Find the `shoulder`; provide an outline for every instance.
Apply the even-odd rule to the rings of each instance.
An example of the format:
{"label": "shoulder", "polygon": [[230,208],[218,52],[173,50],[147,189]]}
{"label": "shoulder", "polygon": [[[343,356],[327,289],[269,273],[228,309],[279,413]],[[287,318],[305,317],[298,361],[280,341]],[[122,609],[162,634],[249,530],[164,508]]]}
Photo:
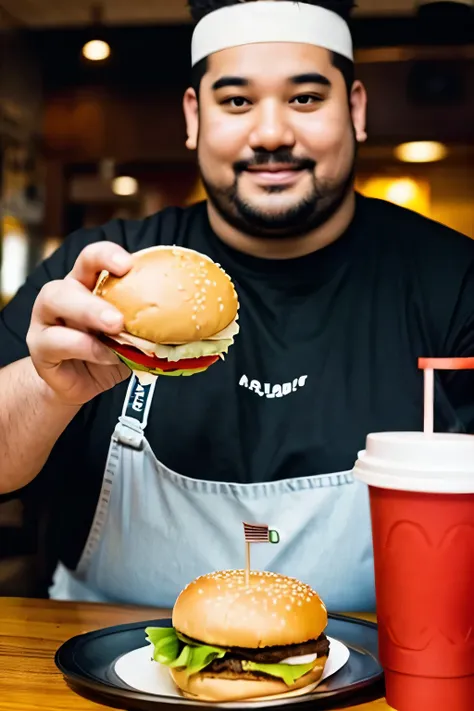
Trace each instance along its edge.
{"label": "shoulder", "polygon": [[205,211],[205,203],[201,202],[187,207],[169,207],[141,219],[113,219],[102,225],[90,228],[82,228],[71,233],[65,240],[63,246],[69,264],[73,263],[81,251],[90,244],[101,241],[113,241],[131,252],[135,252],[152,246],[164,244],[173,244],[179,240],[181,234],[193,227],[202,218]]}
{"label": "shoulder", "polygon": [[466,345],[460,345],[459,336],[467,327],[469,332],[469,344],[472,340],[474,299],[474,240],[463,234],[435,221],[407,209],[379,200],[370,199],[364,205],[367,210],[365,224],[370,225],[369,230],[371,250],[376,254],[375,263],[399,292],[408,295],[411,312],[417,314],[416,322],[425,324],[431,345],[435,343],[435,353],[460,354]]}
{"label": "shoulder", "polygon": [[397,251],[416,260],[422,259],[428,266],[436,262],[445,260],[466,265],[466,261],[474,263],[474,240],[467,236],[435,220],[408,209],[383,200],[363,197],[364,209],[373,228],[373,236],[380,244],[391,252]]}

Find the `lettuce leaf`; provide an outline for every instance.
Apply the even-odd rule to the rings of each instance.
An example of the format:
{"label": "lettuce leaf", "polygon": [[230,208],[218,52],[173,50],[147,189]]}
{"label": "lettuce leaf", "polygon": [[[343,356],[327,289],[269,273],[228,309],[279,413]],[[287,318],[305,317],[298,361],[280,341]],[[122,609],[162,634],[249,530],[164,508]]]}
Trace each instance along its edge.
{"label": "lettuce leaf", "polygon": [[242,661],[242,668],[246,671],[252,671],[259,672],[282,679],[287,686],[291,686],[299,679],[314,668],[315,662],[303,665],[275,664],[263,664],[247,661]]}
{"label": "lettuce leaf", "polygon": [[227,650],[207,645],[201,645],[197,643],[183,643],[179,638],[174,628],[146,628],[147,640],[154,645],[153,660],[172,668],[183,669],[189,677],[201,671],[217,658],[222,658],[227,652]]}
{"label": "lettuce leaf", "polygon": [[173,662],[178,658],[180,651],[180,643],[173,628],[146,628],[147,639],[154,647],[153,657],[154,661],[167,665]]}

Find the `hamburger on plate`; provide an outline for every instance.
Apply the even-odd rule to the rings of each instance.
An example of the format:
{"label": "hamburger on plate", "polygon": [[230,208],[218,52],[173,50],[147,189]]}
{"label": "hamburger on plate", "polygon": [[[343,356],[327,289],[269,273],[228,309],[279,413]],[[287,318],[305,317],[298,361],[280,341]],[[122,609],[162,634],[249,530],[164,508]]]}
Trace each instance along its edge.
{"label": "hamburger on plate", "polygon": [[282,697],[303,694],[311,691],[322,676],[329,655],[329,641],[324,633],[328,620],[326,607],[316,592],[299,580],[274,573],[251,571],[247,587],[244,571],[221,571],[197,578],[182,591],[173,608],[171,628],[146,628],[147,639],[154,647],[153,660],[167,666],[176,685],[183,695],[201,700],[220,702],[266,697]]}
{"label": "hamburger on plate", "polygon": [[188,376],[205,370],[224,357],[238,332],[238,298],[232,281],[222,268],[207,256],[187,248],[172,246],[158,246],[133,253],[133,265],[130,271],[122,277],[114,276],[105,271],[99,276],[94,293],[116,307],[124,315],[125,331],[114,337],[103,335],[102,340],[131,370],[148,372],[155,375]]}

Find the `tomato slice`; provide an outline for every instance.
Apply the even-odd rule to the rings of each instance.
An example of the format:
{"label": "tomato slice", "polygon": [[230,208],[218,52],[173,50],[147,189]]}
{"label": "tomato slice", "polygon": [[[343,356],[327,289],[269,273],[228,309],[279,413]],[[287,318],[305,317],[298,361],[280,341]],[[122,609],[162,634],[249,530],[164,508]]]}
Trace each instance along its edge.
{"label": "tomato slice", "polygon": [[178,361],[170,361],[153,356],[147,355],[132,346],[121,344],[111,339],[104,338],[106,345],[122,355],[129,360],[152,370],[159,369],[163,371],[182,370],[202,368],[206,368],[218,361],[220,356],[208,356],[197,358],[182,359]]}

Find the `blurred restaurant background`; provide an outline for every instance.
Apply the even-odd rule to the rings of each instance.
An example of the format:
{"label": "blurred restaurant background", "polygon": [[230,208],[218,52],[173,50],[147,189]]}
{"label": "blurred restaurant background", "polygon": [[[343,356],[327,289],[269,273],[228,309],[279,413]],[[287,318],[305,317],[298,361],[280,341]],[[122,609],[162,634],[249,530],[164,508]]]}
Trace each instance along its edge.
{"label": "blurred restaurant background", "polygon": [[[67,234],[80,227],[102,223],[114,217],[142,217],[170,204],[183,205],[204,198],[193,154],[186,151],[181,99],[189,80],[191,26],[185,0],[105,0],[95,4],[87,0],[0,0],[0,190],[1,300],[6,304],[39,260],[50,254]],[[359,78],[367,85],[369,96],[369,141],[360,151],[357,178],[359,191],[409,207],[474,237],[474,11],[471,0],[429,3],[424,0],[359,0],[353,22]]]}
{"label": "blurred restaurant background", "polygon": [[[204,198],[193,153],[186,151],[181,99],[190,77],[190,40],[192,31],[185,0],[104,0],[96,5],[87,0],[0,0],[0,307],[11,298],[37,263],[56,249],[66,235],[77,228],[100,224],[114,217],[143,217],[168,205],[185,205]],[[356,184],[363,193],[404,205],[474,237],[474,9],[470,0],[431,2],[419,0],[359,0],[353,23],[358,76],[366,84],[369,95],[369,142],[360,149]],[[41,595],[36,570],[37,522],[14,497],[0,497],[0,595]]]}

